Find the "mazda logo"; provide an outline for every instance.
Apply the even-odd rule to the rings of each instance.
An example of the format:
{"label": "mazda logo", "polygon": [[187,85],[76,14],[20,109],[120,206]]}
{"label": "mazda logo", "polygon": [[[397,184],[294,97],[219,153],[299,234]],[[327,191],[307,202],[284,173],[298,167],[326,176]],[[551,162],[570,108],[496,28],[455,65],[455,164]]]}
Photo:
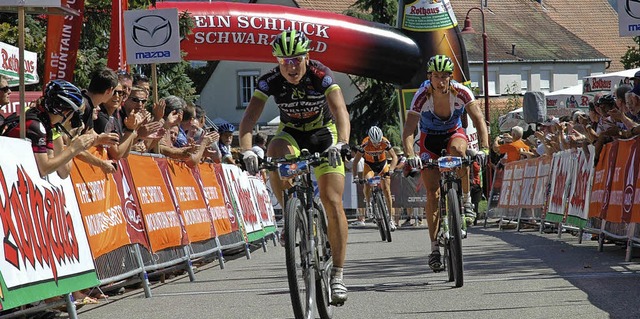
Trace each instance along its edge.
{"label": "mazda logo", "polygon": [[632,18],[640,19],[640,0],[624,0],[626,1],[625,6],[625,10],[629,16],[634,17]]}
{"label": "mazda logo", "polygon": [[171,23],[163,17],[156,15],[149,15],[141,17],[134,21],[132,34],[134,42],[140,46],[145,47],[158,47],[164,45],[170,40],[172,32]]}

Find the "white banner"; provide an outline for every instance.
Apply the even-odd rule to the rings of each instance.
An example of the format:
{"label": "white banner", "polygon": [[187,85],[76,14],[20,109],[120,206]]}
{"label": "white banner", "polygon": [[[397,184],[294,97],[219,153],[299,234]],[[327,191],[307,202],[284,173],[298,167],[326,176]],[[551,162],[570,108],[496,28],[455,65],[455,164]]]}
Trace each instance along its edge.
{"label": "white banner", "polygon": [[[17,86],[19,83],[19,74],[20,70],[19,65],[19,48],[2,42],[0,42],[0,74],[9,77],[9,86]],[[24,50],[24,66],[25,74],[24,72],[25,85],[34,84],[39,83],[39,78],[37,72],[37,53],[28,51]]]}
{"label": "white banner", "polygon": [[[573,225],[578,221],[582,221],[586,221],[588,215],[590,195],[594,169],[594,157],[595,149],[593,145],[589,145],[589,156],[587,156],[582,148],[576,150],[572,159],[574,172],[572,178],[568,202],[568,217],[567,222]],[[578,222],[576,226],[584,226],[579,222]],[[573,220],[569,217],[574,217],[578,220]]]}
{"label": "white banner", "polygon": [[237,205],[237,210],[244,223],[244,226],[247,234],[257,231],[262,231],[261,221],[261,217],[255,203],[255,199],[252,195],[251,186],[247,174],[235,165],[223,164],[222,166],[225,178],[230,194]]}
{"label": "white banner", "polygon": [[57,281],[61,278],[94,271],[94,265],[72,184],[69,178],[62,180],[54,173],[49,176],[50,182],[40,177],[30,143],[25,140],[4,137],[0,137],[0,149],[12,151],[0,157],[0,200],[2,204],[0,214],[3,243],[0,247],[0,271],[9,289],[47,281]]}
{"label": "white banner", "polygon": [[181,62],[180,47],[180,40],[178,20],[178,12],[176,8],[170,9],[142,10],[127,10],[124,14],[127,60],[129,64],[173,63]]}

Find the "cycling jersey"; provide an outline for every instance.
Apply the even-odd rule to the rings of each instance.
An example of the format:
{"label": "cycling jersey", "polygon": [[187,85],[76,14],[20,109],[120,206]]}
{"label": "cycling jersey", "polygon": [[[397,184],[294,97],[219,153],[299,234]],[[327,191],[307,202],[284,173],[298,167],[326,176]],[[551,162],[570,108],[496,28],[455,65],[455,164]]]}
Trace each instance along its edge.
{"label": "cycling jersey", "polygon": [[[48,113],[40,111],[35,108],[27,109],[25,124],[26,132],[25,137],[31,141],[33,153],[47,153],[48,150],[53,150],[53,136],[54,134],[49,124]],[[17,125],[5,132],[5,136],[17,138],[20,138],[20,126]]]}
{"label": "cycling jersey", "polygon": [[281,126],[291,127],[303,131],[313,130],[328,126],[335,121],[330,111],[326,97],[330,92],[340,88],[334,81],[334,76],[331,70],[316,60],[310,60],[305,74],[298,85],[290,83],[282,76],[278,67],[271,70],[258,79],[258,84],[253,96],[265,101],[272,95],[280,111]]}
{"label": "cycling jersey", "polygon": [[431,83],[427,79],[420,87],[414,96],[411,106],[410,112],[418,113],[420,117],[419,125],[421,133],[432,135],[444,135],[456,131],[462,127],[461,116],[462,116],[466,105],[467,105],[476,99],[470,89],[463,85],[455,81],[450,81],[450,91],[451,89],[450,99],[451,116],[447,119],[440,119],[434,112],[434,107]]}
{"label": "cycling jersey", "polygon": [[358,147],[358,151],[362,153],[366,163],[375,163],[386,162],[387,159],[386,152],[391,149],[391,145],[387,138],[383,137],[381,141],[377,146],[371,142],[368,136],[363,139],[362,144]]}

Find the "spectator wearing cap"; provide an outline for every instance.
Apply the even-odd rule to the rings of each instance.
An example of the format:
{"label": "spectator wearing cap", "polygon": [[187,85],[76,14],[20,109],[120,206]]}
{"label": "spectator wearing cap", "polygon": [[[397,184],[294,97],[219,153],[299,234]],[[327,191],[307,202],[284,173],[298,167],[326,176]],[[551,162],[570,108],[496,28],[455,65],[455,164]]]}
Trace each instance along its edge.
{"label": "spectator wearing cap", "polygon": [[629,79],[633,81],[633,86],[635,87],[639,85],[640,83],[640,71],[637,71],[634,75],[634,76]]}
{"label": "spectator wearing cap", "polygon": [[506,163],[516,161],[521,159],[521,152],[529,152],[530,150],[528,145],[522,141],[523,132],[523,128],[519,126],[514,126],[511,130],[511,135],[507,134],[496,137],[494,141],[493,148],[495,152],[506,155]]}

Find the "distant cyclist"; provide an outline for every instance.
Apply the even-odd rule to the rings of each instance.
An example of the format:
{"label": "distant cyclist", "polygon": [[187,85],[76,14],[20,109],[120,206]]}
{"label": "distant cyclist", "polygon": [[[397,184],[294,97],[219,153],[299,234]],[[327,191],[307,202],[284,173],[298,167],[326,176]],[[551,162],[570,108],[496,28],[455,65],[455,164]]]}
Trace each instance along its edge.
{"label": "distant cyclist", "polygon": [[[257,88],[251,99],[240,124],[240,145],[247,170],[252,174],[258,173],[257,156],[252,150],[252,131],[265,106],[268,97],[272,95],[280,111],[281,124],[267,148],[267,157],[281,158],[291,154],[299,155],[301,149],[308,149],[311,153],[328,151],[328,162],[314,168],[321,200],[327,215],[328,223],[328,235],[333,258],[330,283],[332,304],[343,303],[347,298],[347,289],[343,282],[343,268],[345,260],[348,228],[342,200],[345,181],[344,165],[340,157],[341,150],[348,146],[350,127],[349,116],[340,87],[334,82],[335,78],[331,70],[319,62],[309,59],[309,48],[310,40],[301,32],[294,30],[287,30],[278,35],[272,43],[272,52],[280,65],[258,78]],[[271,185],[279,203],[283,204],[283,190],[287,185],[280,180],[277,172],[272,172],[270,179]]]}
{"label": "distant cyclist", "polygon": [[[488,153],[488,140],[487,129],[484,118],[478,103],[470,89],[452,79],[454,65],[450,58],[444,55],[435,55],[427,62],[427,79],[413,97],[411,109],[408,113],[403,132],[403,142],[408,165],[420,169],[423,161],[440,157],[443,149],[448,154],[454,156],[465,156],[468,144],[468,140],[461,122],[461,118],[466,110],[477,129],[480,148],[478,160],[483,168],[486,164],[485,160]],[[437,208],[440,194],[438,195],[440,175],[438,169],[425,169],[421,171],[421,176],[427,192],[426,214],[431,244],[431,252],[428,263],[431,269],[438,271],[442,269],[442,261],[436,237],[440,220]],[[473,221],[475,214],[471,200],[468,168],[459,170],[459,175],[462,181],[462,191],[465,219]],[[420,134],[419,142],[420,154],[414,154],[414,132],[419,122]]]}
{"label": "distant cyclist", "polygon": [[[384,137],[381,129],[376,126],[372,126],[368,132],[368,136],[364,138],[362,144],[356,147],[357,151],[353,161],[356,163],[364,156],[365,163],[363,173],[364,179],[368,179],[376,175],[383,177],[382,187],[389,212],[393,211],[390,183],[390,174],[394,171],[398,161],[398,158],[388,139]],[[370,200],[371,191],[368,185],[364,183],[364,194],[367,202]],[[388,216],[391,218],[390,222],[390,230],[395,231],[396,227],[393,216]],[[391,164],[387,161],[390,156]]]}

